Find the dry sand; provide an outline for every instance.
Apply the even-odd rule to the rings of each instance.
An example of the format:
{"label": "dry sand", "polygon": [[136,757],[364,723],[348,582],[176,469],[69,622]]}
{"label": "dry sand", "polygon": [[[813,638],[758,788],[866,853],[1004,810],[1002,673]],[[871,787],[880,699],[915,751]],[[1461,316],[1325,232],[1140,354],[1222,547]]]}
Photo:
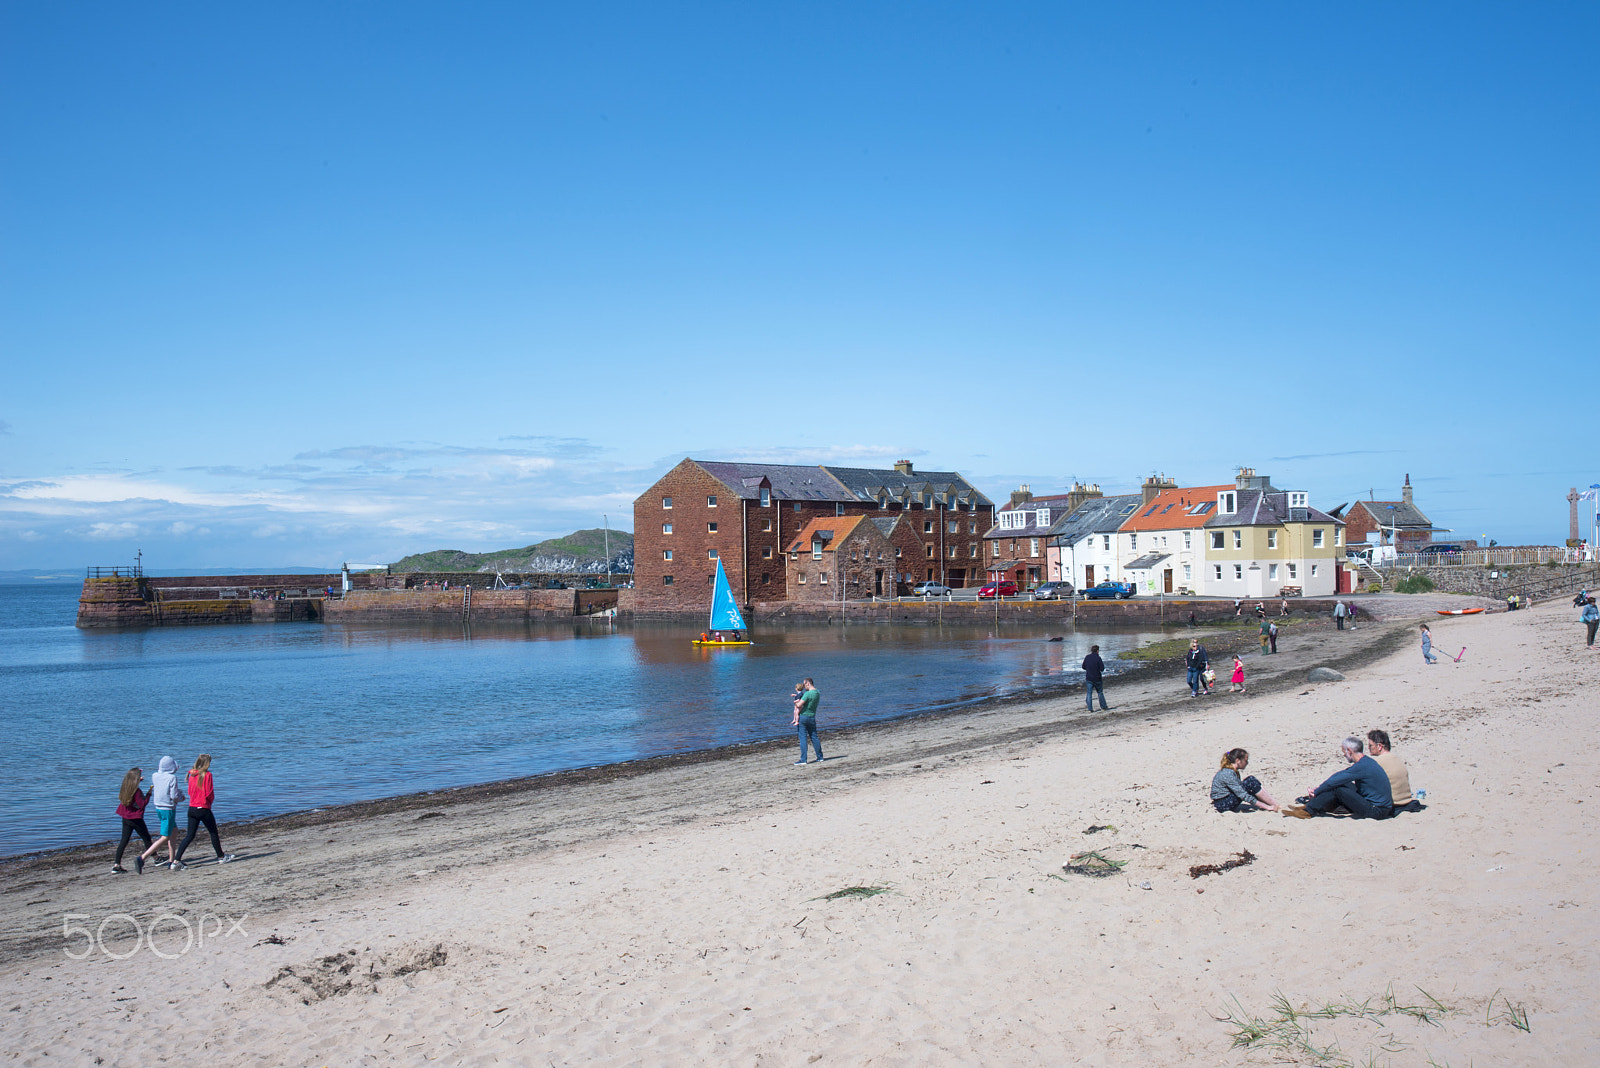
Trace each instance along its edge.
{"label": "dry sand", "polygon": [[[109,877],[108,858],[79,853],[0,868],[6,930],[0,933],[0,1063],[138,1065],[181,1060],[223,1065],[602,1064],[1184,1065],[1342,1062],[1278,1048],[1232,1049],[1227,1014],[1268,1016],[1277,992],[1295,1009],[1365,1002],[1368,1016],[1310,1020],[1309,1041],[1357,1065],[1596,1065],[1594,837],[1584,817],[1598,802],[1594,680],[1600,655],[1584,651],[1573,609],[1555,602],[1527,612],[1433,621],[1439,649],[1469,647],[1465,659],[1427,667],[1402,623],[1291,632],[1279,658],[1250,657],[1252,694],[1192,700],[1170,670],[1111,683],[1112,715],[1086,716],[1078,695],[823,737],[830,761],[796,768],[789,747],[572,777],[541,788],[465,791],[234,829],[237,864]],[[1242,744],[1268,789],[1289,800],[1340,767],[1337,740],[1375,725],[1390,731],[1430,809],[1383,822],[1214,814],[1205,797],[1220,752]],[[1062,861],[1089,849],[1127,863],[1118,875],[1096,880],[1062,871]],[[1312,686],[1301,681],[1311,663],[1343,663],[1347,682]],[[1193,880],[1187,869],[1247,851],[1255,863]],[[1449,1006],[1431,1021],[1380,1010],[1389,991],[1400,1006]],[[130,916],[146,926],[159,915],[156,938],[136,951]],[[824,900],[832,890],[889,886],[880,896]],[[63,935],[64,923],[101,934],[97,943]]]}

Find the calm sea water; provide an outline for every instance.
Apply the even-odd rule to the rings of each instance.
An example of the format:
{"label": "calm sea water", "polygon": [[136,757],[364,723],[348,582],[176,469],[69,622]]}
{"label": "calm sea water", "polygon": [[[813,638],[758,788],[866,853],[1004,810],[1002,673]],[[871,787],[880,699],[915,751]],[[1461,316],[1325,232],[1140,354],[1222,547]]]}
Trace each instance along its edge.
{"label": "calm sea water", "polygon": [[199,751],[212,753],[219,819],[230,820],[772,738],[791,737],[789,694],[797,678],[813,676],[823,694],[821,725],[828,728],[905,716],[1073,678],[1091,641],[1110,654],[1158,636],[1140,633],[1084,634],[1056,628],[887,626],[811,627],[759,633],[756,647],[700,651],[688,643],[696,628],[609,629],[605,623],[458,629],[291,624],[173,628],[118,632],[75,629],[77,585],[0,586],[0,713],[11,780],[0,828],[0,855],[102,840],[117,834],[116,795],[123,772],[137,764],[149,778],[161,755],[172,755],[185,770]]}

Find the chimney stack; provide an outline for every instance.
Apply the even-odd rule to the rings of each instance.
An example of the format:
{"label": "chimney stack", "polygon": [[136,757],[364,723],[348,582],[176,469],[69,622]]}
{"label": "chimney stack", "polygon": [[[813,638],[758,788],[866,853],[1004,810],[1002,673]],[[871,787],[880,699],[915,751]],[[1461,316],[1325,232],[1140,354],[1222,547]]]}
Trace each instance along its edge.
{"label": "chimney stack", "polygon": [[893,465],[896,472],[906,476],[914,474],[912,461],[904,460],[900,460]]}
{"label": "chimney stack", "polygon": [[1402,489],[1402,501],[1408,505],[1413,503],[1413,491],[1409,479],[1408,472],[1405,477],[1405,482]]}
{"label": "chimney stack", "polygon": [[1099,498],[1103,496],[1098,484],[1086,485],[1080,482],[1075,482],[1067,495],[1067,514],[1072,513],[1088,499]]}
{"label": "chimney stack", "polygon": [[1010,503],[1009,507],[1014,508],[1033,500],[1030,484],[1022,484],[1018,490],[1012,492],[1010,496]]}
{"label": "chimney stack", "polygon": [[1147,504],[1154,500],[1163,491],[1176,488],[1176,480],[1162,475],[1153,475],[1146,479],[1142,486],[1143,503]]}

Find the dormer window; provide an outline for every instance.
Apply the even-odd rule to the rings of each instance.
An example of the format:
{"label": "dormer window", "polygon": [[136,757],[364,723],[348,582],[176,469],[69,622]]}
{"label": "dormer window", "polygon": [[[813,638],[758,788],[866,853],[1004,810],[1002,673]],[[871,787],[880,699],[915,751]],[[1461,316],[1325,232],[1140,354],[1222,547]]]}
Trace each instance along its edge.
{"label": "dormer window", "polygon": [[1304,492],[1291,492],[1288,494],[1289,508],[1308,508],[1308,493]]}
{"label": "dormer window", "polygon": [[759,491],[759,504],[763,507],[768,507],[771,503],[771,492],[769,488],[763,487]]}
{"label": "dormer window", "polygon": [[1218,492],[1217,504],[1219,514],[1233,514],[1236,510],[1236,493],[1232,491]]}
{"label": "dormer window", "polygon": [[1036,509],[1036,516],[1035,521],[1041,528],[1050,526],[1051,520],[1051,509],[1047,507]]}

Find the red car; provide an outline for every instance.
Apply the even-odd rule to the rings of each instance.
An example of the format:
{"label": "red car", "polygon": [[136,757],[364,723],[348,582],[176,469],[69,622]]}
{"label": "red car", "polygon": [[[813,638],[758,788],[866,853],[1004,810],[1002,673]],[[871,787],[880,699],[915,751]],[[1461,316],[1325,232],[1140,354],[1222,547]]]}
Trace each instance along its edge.
{"label": "red car", "polygon": [[1008,581],[993,583],[983,586],[980,590],[978,595],[980,599],[991,599],[997,596],[1004,597],[1018,595],[1018,588],[1014,582]]}

